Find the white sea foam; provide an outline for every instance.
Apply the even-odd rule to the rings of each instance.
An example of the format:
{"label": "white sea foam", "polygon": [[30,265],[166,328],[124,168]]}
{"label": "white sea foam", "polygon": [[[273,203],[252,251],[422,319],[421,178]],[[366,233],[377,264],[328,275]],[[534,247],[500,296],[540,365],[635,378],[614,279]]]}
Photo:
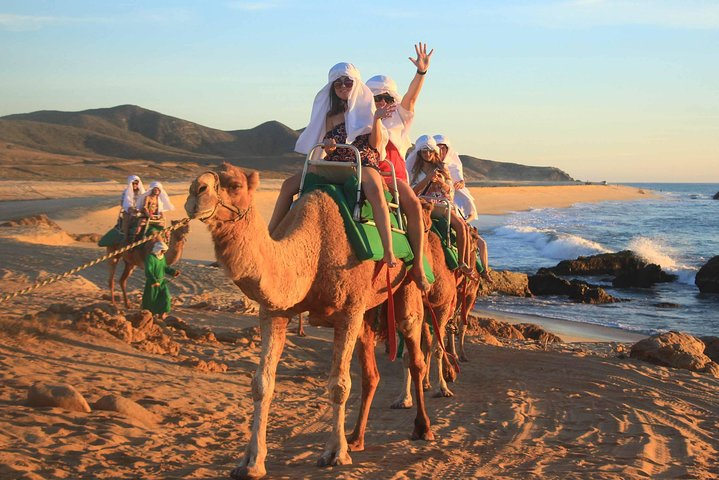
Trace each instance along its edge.
{"label": "white sea foam", "polygon": [[657,240],[644,237],[635,237],[628,243],[628,249],[633,251],[641,258],[647,262],[659,265],[664,271],[678,276],[678,282],[686,284],[693,285],[695,276],[698,268],[685,265],[676,260],[677,255],[672,248]]}
{"label": "white sea foam", "polygon": [[546,258],[562,260],[565,259],[573,259],[578,257],[610,252],[600,244],[572,234],[560,233],[555,230],[549,229],[538,229],[533,227],[523,226],[510,226],[502,226],[494,231],[495,235],[505,238],[519,240],[530,243],[539,251],[542,256]]}

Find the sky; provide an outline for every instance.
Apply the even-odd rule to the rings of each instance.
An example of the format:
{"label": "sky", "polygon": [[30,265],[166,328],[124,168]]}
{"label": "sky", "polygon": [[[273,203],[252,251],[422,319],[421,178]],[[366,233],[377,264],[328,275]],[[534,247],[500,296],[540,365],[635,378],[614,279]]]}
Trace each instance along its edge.
{"label": "sky", "polygon": [[325,84],[329,67],[344,60],[357,66],[365,80],[378,73],[393,76],[403,94],[414,74],[414,44],[421,41],[435,50],[417,106],[411,137],[442,132],[461,153],[491,160],[560,168],[579,180],[621,182],[719,182],[719,0],[560,0],[392,1],[342,2],[271,0],[163,0],[159,1],[33,0],[0,1],[0,116],[42,110],[72,111],[132,104],[222,130],[246,129],[274,119],[298,130],[307,124],[314,95]]}

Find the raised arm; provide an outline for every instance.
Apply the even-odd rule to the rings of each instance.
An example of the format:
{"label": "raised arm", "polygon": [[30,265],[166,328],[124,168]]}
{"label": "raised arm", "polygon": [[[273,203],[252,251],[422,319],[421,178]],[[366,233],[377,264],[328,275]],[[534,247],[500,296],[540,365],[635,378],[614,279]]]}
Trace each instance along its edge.
{"label": "raised arm", "polygon": [[410,112],[414,112],[414,106],[423,85],[425,76],[429,68],[430,60],[434,50],[433,49],[427,54],[427,44],[420,43],[415,45],[417,57],[416,59],[409,57],[409,60],[416,66],[416,73],[409,86],[407,91],[402,99],[401,104],[404,109]]}

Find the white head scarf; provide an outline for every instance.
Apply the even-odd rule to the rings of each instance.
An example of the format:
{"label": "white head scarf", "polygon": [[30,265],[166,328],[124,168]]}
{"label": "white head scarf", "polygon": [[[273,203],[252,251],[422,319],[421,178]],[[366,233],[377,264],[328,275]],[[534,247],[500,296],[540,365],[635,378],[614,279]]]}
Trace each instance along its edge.
{"label": "white head scarf", "polygon": [[444,144],[449,148],[443,161],[447,167],[451,176],[452,181],[456,182],[464,180],[463,171],[463,167],[457,151],[452,146],[448,138],[441,134],[433,136],[437,144]]}
{"label": "white head scarf", "polygon": [[[343,76],[351,78],[354,82],[347,103],[347,109],[344,115],[347,134],[346,143],[353,143],[358,136],[371,133],[376,109],[372,92],[362,81],[359,70],[351,63],[338,63],[329,70],[328,77],[328,83],[317,93],[313,105],[309,124],[300,135],[295,146],[295,152],[307,154],[314,145],[322,142],[326,132],[326,116],[330,108],[330,92],[333,87],[333,82]],[[383,157],[388,136],[385,131],[382,136],[383,144],[379,150],[382,159]]]}
{"label": "white head scarf", "polygon": [[[141,180],[139,176],[135,175],[130,175],[127,179],[127,186],[123,193],[122,198],[122,210],[128,211],[135,206],[137,200],[141,195],[145,193],[145,189]],[[137,198],[132,185],[133,181],[138,181],[138,193]]]}
{"label": "white head scarf", "polygon": [[410,176],[413,168],[416,162],[419,151],[423,149],[432,149],[439,153],[439,149],[434,139],[434,138],[427,135],[423,135],[418,137],[415,143],[414,148],[407,157],[406,161],[406,165],[407,171]]}
{"label": "white head scarf", "polygon": [[[456,182],[464,180],[463,167],[457,151],[453,148],[449,140],[443,135],[434,135],[437,144],[447,144],[448,150],[444,160],[445,165],[447,165],[452,181]],[[475,202],[469,189],[465,186],[463,189],[456,190],[454,200],[455,204],[460,210],[465,218],[475,218],[477,215],[477,210]]]}
{"label": "white head scarf", "polygon": [[159,252],[168,251],[168,245],[161,241],[158,241],[154,243],[152,250],[152,254],[156,255],[159,258],[163,258],[161,257],[165,255]]}
{"label": "white head scarf", "polygon": [[[390,140],[398,150],[402,158],[405,158],[407,151],[411,145],[411,141],[408,135],[412,117],[403,118],[396,109],[391,117],[382,120],[383,125],[387,130]],[[398,92],[396,83],[391,77],[382,75],[376,75],[368,80],[366,84],[371,90],[373,95],[378,95],[386,93],[391,95],[399,110],[402,99]]]}
{"label": "white head scarf", "polygon": [[139,197],[136,206],[138,209],[142,209],[144,206],[145,198],[150,195],[155,187],[159,188],[160,192],[158,199],[158,208],[159,212],[171,211],[175,208],[160,182],[155,181],[150,184],[146,193]]}

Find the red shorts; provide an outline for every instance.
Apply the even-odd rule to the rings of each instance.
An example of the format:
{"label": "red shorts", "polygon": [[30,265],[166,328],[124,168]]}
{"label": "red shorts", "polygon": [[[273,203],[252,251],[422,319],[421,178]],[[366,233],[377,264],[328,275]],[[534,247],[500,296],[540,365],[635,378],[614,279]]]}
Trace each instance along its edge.
{"label": "red shorts", "polygon": [[[408,182],[408,177],[405,160],[403,159],[398,150],[390,140],[387,145],[385,158],[394,166],[396,178]],[[380,172],[390,172],[390,167],[384,162],[380,162],[379,167]],[[385,181],[388,185],[391,184],[391,177],[384,177]]]}

